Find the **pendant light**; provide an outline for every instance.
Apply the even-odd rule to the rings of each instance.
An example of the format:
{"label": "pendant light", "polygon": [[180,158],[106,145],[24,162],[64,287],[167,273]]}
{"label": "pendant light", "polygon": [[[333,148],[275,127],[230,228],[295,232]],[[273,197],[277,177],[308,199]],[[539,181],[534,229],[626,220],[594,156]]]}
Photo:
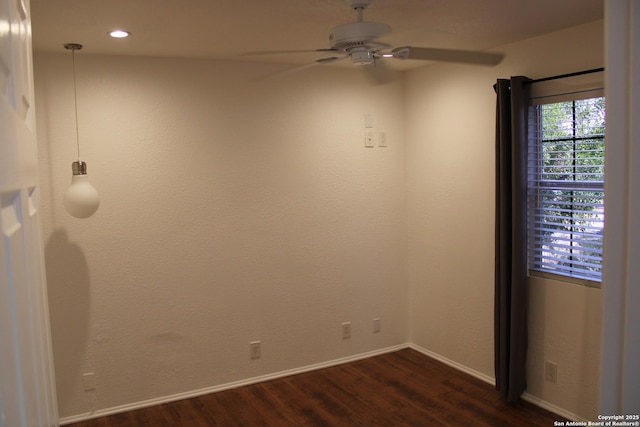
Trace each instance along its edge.
{"label": "pendant light", "polygon": [[76,86],[75,55],[75,51],[82,49],[83,45],[75,43],[68,43],[63,46],[72,52],[73,72],[74,104],[75,114],[77,154],[78,160],[72,163],[72,181],[70,186],[66,191],[64,195],[64,204],[65,208],[69,214],[77,218],[86,218],[94,214],[99,206],[100,202],[98,193],[89,181],[87,173],[87,164],[80,160],[80,149],[78,125],[77,91]]}

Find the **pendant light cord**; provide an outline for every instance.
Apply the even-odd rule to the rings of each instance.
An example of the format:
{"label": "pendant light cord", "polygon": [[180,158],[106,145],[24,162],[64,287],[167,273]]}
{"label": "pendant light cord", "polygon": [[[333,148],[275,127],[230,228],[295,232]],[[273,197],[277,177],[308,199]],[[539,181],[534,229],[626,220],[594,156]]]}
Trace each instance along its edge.
{"label": "pendant light cord", "polygon": [[78,116],[77,99],[76,76],[75,53],[75,49],[72,49],[73,78],[74,98],[75,124],[76,130],[77,153],[78,161],[80,161],[80,148],[79,137]]}

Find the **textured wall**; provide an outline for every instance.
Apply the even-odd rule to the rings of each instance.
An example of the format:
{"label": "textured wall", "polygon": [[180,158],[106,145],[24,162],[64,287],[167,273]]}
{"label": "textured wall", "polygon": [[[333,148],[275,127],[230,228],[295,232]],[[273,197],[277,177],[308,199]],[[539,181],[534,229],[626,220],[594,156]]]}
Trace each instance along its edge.
{"label": "textured wall", "polygon": [[[603,66],[603,22],[596,22],[496,49],[507,54],[505,61],[494,69],[439,65],[409,72],[406,79],[407,147],[410,288],[412,341],[420,346],[489,377],[493,377],[494,175],[495,96],[492,87],[496,79],[519,75],[536,78],[594,68]],[[597,401],[601,312],[601,290],[566,283],[537,279],[530,284],[530,338],[528,358],[528,393],[570,413],[590,419],[597,417]],[[545,359],[558,364],[558,383],[544,381],[543,368]]]}
{"label": "textured wall", "polygon": [[[82,159],[88,163],[90,179],[102,197],[98,213],[86,220],[73,219],[63,210],[62,195],[70,181],[70,163],[75,160],[75,141],[71,59],[68,55],[35,54],[35,63],[46,259],[60,415],[65,417],[227,383],[397,345],[408,341],[406,189],[402,82],[372,87],[363,75],[352,69],[317,68],[279,78],[255,79],[275,71],[275,66],[207,61],[116,57],[94,57],[83,51],[77,57],[79,117]],[[373,113],[375,131],[386,131],[388,148],[364,148],[364,113]],[[249,341],[262,340],[262,359],[249,360]],[[95,391],[84,391],[82,374],[94,372]],[[352,321],[352,339],[342,340],[340,323]],[[382,333],[372,334],[372,318],[382,318]]]}
{"label": "textured wall", "polygon": [[[274,71],[274,66],[200,61],[78,56],[80,123],[83,157],[103,200],[99,212],[87,220],[75,220],[62,211],[62,194],[70,180],[69,166],[75,155],[70,61],[67,55],[36,55],[35,63],[47,270],[61,416],[68,416],[235,381],[413,341],[417,345],[487,376],[493,377],[493,321],[494,95],[491,87],[496,78],[522,74],[533,78],[602,66],[602,23],[594,23],[503,47],[508,59],[496,68],[436,65],[407,73],[403,82],[373,87],[354,70],[320,69],[264,81],[251,78]],[[596,412],[601,291],[558,282],[539,281],[531,285],[531,348],[529,356],[529,393],[564,410],[591,419]],[[363,148],[363,114],[373,112],[375,129],[387,132],[389,148]],[[542,367],[544,359],[558,363],[558,384],[544,381]],[[248,341],[263,340],[263,358],[250,362]],[[84,392],[81,374],[95,371],[96,391]],[[353,339],[342,341],[339,323],[349,320],[353,323]],[[371,334],[371,318],[383,318],[383,333]]]}

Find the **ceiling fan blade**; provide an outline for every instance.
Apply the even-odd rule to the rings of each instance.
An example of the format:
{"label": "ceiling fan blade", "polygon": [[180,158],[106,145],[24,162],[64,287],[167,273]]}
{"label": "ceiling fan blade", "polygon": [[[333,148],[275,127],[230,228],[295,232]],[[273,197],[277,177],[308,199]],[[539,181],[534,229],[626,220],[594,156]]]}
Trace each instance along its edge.
{"label": "ceiling fan blade", "polygon": [[348,58],[348,56],[343,56],[341,57],[334,57],[322,58],[310,63],[298,66],[293,67],[280,71],[259,77],[253,80],[255,81],[260,81],[268,79],[278,78],[302,71],[302,70],[320,65],[322,64],[329,63]]}
{"label": "ceiling fan blade", "polygon": [[393,57],[400,59],[409,59],[435,61],[454,62],[483,65],[496,65],[501,62],[504,56],[503,54],[463,50],[443,49],[406,46],[392,50]]}
{"label": "ceiling fan blade", "polygon": [[286,76],[318,65],[319,63],[314,61],[314,62],[303,65],[288,68],[284,70],[262,76],[262,77],[255,80],[263,80],[276,78]]}
{"label": "ceiling fan blade", "polygon": [[322,58],[315,61],[315,63],[322,64],[330,63],[348,58],[348,55],[344,55],[346,56],[336,57],[332,57]]}
{"label": "ceiling fan blade", "polygon": [[286,54],[304,53],[327,52],[337,52],[337,50],[329,48],[324,49],[320,49],[302,50],[291,50],[269,51],[262,51],[248,52],[240,54],[240,56],[258,56],[263,55]]}

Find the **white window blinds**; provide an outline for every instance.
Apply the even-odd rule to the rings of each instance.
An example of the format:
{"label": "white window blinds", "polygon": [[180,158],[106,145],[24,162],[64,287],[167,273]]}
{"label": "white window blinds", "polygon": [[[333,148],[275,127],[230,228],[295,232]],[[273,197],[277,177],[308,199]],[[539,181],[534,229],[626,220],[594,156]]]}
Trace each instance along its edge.
{"label": "white window blinds", "polygon": [[530,270],[561,275],[594,282],[601,282],[602,254],[602,243],[604,224],[604,143],[605,117],[604,98],[600,96],[583,99],[585,95],[559,102],[551,98],[530,107],[529,124],[528,193],[528,261]]}

